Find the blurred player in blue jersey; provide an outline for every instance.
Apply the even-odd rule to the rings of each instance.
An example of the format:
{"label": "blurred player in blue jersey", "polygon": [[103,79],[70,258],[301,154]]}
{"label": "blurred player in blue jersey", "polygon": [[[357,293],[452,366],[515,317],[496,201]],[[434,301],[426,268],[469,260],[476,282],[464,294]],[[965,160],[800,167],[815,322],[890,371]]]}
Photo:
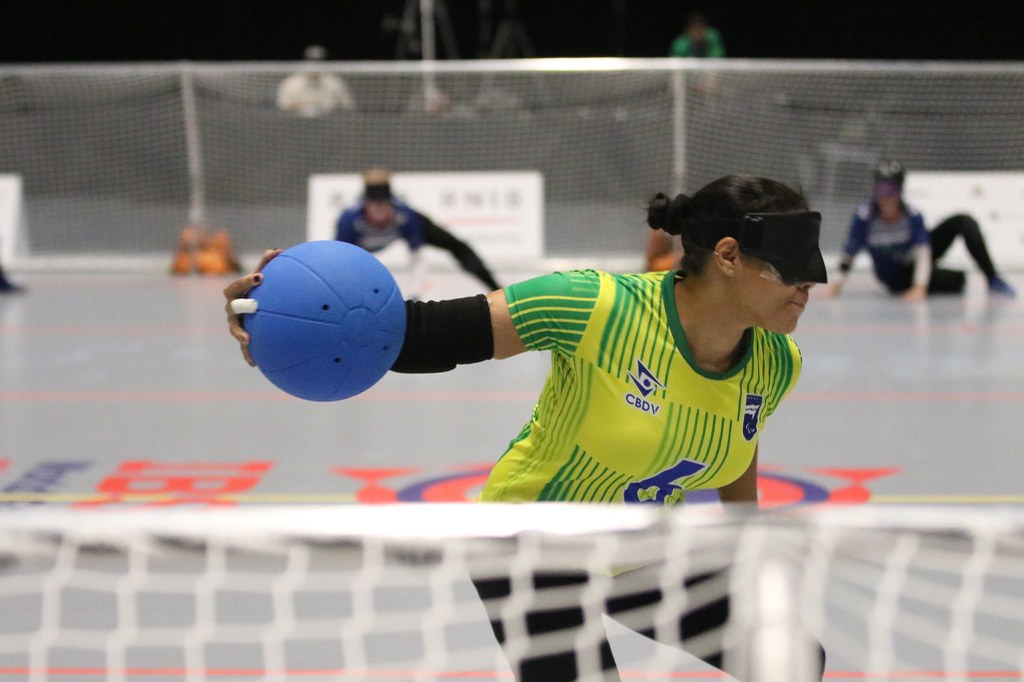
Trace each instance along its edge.
{"label": "blurred player in blue jersey", "polygon": [[470,246],[433,222],[430,218],[395,198],[390,190],[391,173],[385,169],[370,169],[363,173],[364,193],[357,204],[344,210],[338,220],[336,227],[336,240],[359,246],[371,252],[379,251],[399,239],[405,240],[411,252],[410,269],[413,275],[409,293],[410,298],[420,298],[423,292],[423,280],[424,264],[420,251],[425,244],[449,251],[464,270],[473,275],[484,284],[488,292],[501,288],[489,269]]}
{"label": "blurred player in blue jersey", "polygon": [[886,161],[879,165],[876,172],[872,199],[861,204],[854,215],[840,261],[840,275],[834,279],[829,290],[830,296],[838,296],[857,253],[865,248],[872,257],[875,277],[893,293],[908,301],[920,301],[930,294],[959,294],[965,289],[966,276],[963,271],[939,267],[938,262],[958,236],[962,238],[968,251],[987,279],[989,291],[994,294],[1013,297],[1016,291],[996,272],[977,221],[969,215],[959,214],[946,219],[929,232],[926,228],[921,214],[903,201],[904,167],[897,161]]}

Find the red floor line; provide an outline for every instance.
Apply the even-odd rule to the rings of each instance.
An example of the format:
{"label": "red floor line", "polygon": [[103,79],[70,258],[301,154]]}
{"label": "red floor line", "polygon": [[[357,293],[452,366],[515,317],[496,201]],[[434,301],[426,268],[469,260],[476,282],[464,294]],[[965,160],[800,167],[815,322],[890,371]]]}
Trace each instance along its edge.
{"label": "red floor line", "polygon": [[220,336],[227,334],[227,327],[213,326],[148,325],[85,325],[0,325],[0,335],[7,337],[20,336],[127,336],[131,335],[146,336],[154,335],[179,337]]}
{"label": "red floor line", "polygon": [[[0,402],[151,402],[156,403],[179,402],[256,402],[297,400],[281,392],[273,390],[261,391],[106,391],[94,390],[72,391],[7,391],[0,391]],[[791,399],[798,401],[833,402],[1014,402],[1024,401],[1024,391],[836,391],[798,392],[793,393]],[[424,391],[420,392],[372,390],[349,400],[377,402],[534,402],[538,394],[533,391]]]}
{"label": "red floor line", "polygon": [[865,392],[847,391],[827,391],[803,392],[795,391],[791,396],[793,400],[806,401],[844,402],[850,401],[869,402],[971,402],[1008,402],[1024,400],[1024,392],[1020,391],[872,391]]}
{"label": "red floor line", "polygon": [[249,392],[245,391],[110,391],[87,390],[83,391],[0,391],[0,402],[216,402],[220,401],[241,402],[295,400],[282,392],[272,391]]}
{"label": "red floor line", "polygon": [[801,324],[794,334],[794,338],[816,334],[825,335],[852,335],[861,334],[880,335],[893,334],[927,336],[932,337],[945,334],[982,335],[1000,335],[1021,334],[1024,330],[1024,324],[1002,324],[998,325],[969,323],[942,324],[928,323],[919,325],[911,324],[873,324],[845,325]]}
{"label": "red floor line", "polygon": [[[379,669],[361,670],[327,669],[288,669],[280,672],[290,677],[321,677],[325,676],[350,678],[354,680],[391,678],[405,680],[425,675],[424,671]],[[269,672],[262,669],[209,669],[202,671],[193,671],[183,668],[129,668],[119,672],[125,677],[160,677],[167,676],[184,677],[197,675],[203,677],[263,677]],[[92,676],[105,678],[116,671],[106,668],[86,667],[68,667],[64,668],[48,668],[43,672],[47,677],[56,676]],[[511,674],[497,671],[453,671],[429,673],[439,678],[491,679],[512,678]],[[0,668],[0,675],[31,675],[35,670],[28,668]]]}
{"label": "red floor line", "polygon": [[[297,399],[279,391],[140,391],[8,391],[0,391],[0,402],[217,402],[293,401]],[[350,400],[381,402],[502,402],[535,401],[538,393],[534,391],[438,391],[406,392],[370,391]]]}
{"label": "red floor line", "polygon": [[[213,325],[209,326],[196,325],[190,326],[163,324],[139,324],[105,325],[88,324],[72,325],[42,324],[15,325],[0,325],[0,335],[7,337],[18,336],[118,336],[133,335],[148,336],[155,335],[181,337],[212,336],[227,336],[226,326]],[[971,335],[1018,335],[1024,332],[1024,324],[994,324],[964,322],[941,324],[864,324],[854,325],[802,324],[796,333],[795,337],[814,335],[884,335],[888,334],[937,336],[942,334]]]}
{"label": "red floor line", "polygon": [[[1024,400],[1024,391],[837,391],[827,391],[805,392],[795,391],[791,397],[798,400],[843,402],[848,401],[886,402],[899,401],[1017,401]],[[390,402],[413,401],[500,401],[535,400],[538,393],[531,391],[508,391],[476,392],[472,391],[422,392],[371,391],[354,398],[358,400]]]}

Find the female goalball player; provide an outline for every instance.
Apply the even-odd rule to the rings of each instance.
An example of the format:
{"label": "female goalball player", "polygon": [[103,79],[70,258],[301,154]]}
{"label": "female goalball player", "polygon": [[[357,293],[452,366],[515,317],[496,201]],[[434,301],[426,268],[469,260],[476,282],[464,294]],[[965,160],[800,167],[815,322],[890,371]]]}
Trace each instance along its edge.
{"label": "female goalball player", "polygon": [[[590,270],[556,273],[524,281],[484,295],[448,301],[407,302],[407,332],[394,372],[441,372],[462,364],[512,357],[527,351],[551,351],[552,368],[530,419],[496,463],[480,495],[481,501],[539,501],[680,504],[688,490],[715,489],[723,503],[757,503],[758,434],[799,378],[803,360],[791,336],[808,302],[810,287],[827,279],[819,246],[820,214],[809,211],[802,193],[769,178],[726,175],[689,196],[655,195],[648,207],[648,226],[681,237],[684,252],[679,271],[622,275]],[[529,636],[565,631],[568,644],[583,622],[580,607],[544,609],[544,589],[587,584],[587,574],[582,571],[533,577],[537,608],[527,616]],[[685,648],[693,638],[719,638],[730,611],[724,585],[718,595],[680,615],[674,644]],[[531,653],[528,649],[510,663],[519,680],[572,680],[577,678],[576,652]],[[500,644],[506,644],[501,605],[511,596],[510,580],[479,580],[475,583]],[[229,328],[250,364],[247,335],[229,304],[260,282],[260,268],[279,252],[268,251],[257,270],[227,286]],[[651,589],[605,605],[612,616],[656,603],[661,597],[656,581]],[[607,640],[600,643],[601,661],[609,679],[618,679]],[[696,592],[700,584],[723,579],[721,572],[688,577],[684,588]],[[721,642],[701,658],[717,667],[723,666]]]}

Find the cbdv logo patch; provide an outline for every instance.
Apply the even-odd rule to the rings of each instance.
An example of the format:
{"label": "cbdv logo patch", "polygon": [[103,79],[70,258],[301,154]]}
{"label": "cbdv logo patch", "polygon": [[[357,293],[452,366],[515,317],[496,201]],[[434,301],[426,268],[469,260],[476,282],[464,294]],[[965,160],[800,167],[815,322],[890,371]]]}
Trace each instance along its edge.
{"label": "cbdv logo patch", "polygon": [[636,374],[630,373],[628,375],[644,398],[648,397],[655,389],[665,389],[664,385],[637,357],[636,362],[637,367]]}
{"label": "cbdv logo patch", "polygon": [[743,414],[743,425],[742,430],[744,438],[748,441],[752,440],[756,434],[761,408],[763,404],[763,396],[756,394],[747,394]]}
{"label": "cbdv logo patch", "polygon": [[664,389],[665,385],[637,358],[636,363],[636,373],[628,373],[629,377],[639,392],[639,396],[628,392],[625,397],[626,403],[635,408],[656,416],[661,406],[646,399],[656,390]]}

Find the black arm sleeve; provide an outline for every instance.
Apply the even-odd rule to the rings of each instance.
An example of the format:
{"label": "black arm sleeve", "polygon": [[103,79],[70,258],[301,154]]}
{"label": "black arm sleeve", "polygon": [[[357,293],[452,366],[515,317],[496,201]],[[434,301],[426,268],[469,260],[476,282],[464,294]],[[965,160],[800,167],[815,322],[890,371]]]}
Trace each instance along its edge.
{"label": "black arm sleeve", "polygon": [[400,353],[390,371],[402,373],[431,373],[449,371],[459,365],[479,362],[493,358],[494,348],[489,305],[485,296],[481,294],[477,296],[451,300],[422,302],[405,301],[407,321],[404,342]]}
{"label": "black arm sleeve", "polygon": [[449,251],[464,270],[473,275],[483,283],[490,292],[501,288],[495,277],[480,257],[470,245],[435,223],[428,216],[417,212],[423,227],[426,244]]}

